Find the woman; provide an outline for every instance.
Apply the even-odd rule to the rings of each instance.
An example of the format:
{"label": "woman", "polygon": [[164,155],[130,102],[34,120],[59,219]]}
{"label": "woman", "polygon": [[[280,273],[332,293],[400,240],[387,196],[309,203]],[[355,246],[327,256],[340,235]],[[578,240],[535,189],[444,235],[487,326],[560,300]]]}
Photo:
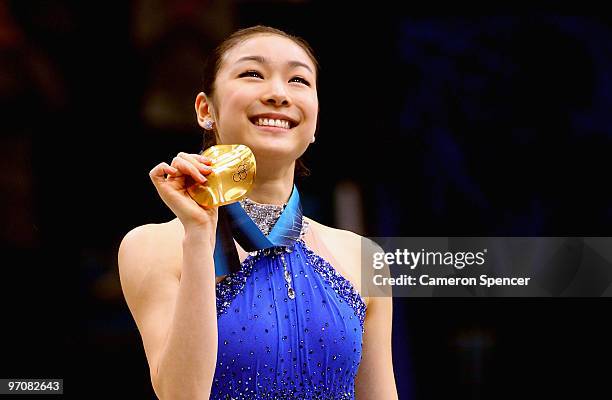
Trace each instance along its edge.
{"label": "woman", "polygon": [[[155,392],[162,399],[246,398],[397,399],[391,353],[392,300],[388,297],[362,298],[357,290],[360,286],[360,236],[350,232],[334,229],[297,214],[294,221],[300,228],[290,244],[248,253],[236,242],[241,267],[229,276],[215,276],[214,252],[219,208],[206,208],[197,204],[186,191],[187,176],[205,185],[213,161],[198,154],[179,153],[169,165],[162,162],[149,172],[160,197],[178,218],[165,223],[140,226],[126,234],[119,249],[119,268],[124,295],[141,334]],[[248,197],[239,203],[264,235],[270,234],[277,221],[290,206],[299,211],[299,198],[293,182],[296,163],[315,138],[318,114],[317,81],[317,62],[306,42],[276,29],[259,26],[237,31],[216,49],[205,73],[204,91],[196,96],[195,108],[199,125],[205,129],[206,144],[244,144],[251,148],[257,159],[257,177]]]}

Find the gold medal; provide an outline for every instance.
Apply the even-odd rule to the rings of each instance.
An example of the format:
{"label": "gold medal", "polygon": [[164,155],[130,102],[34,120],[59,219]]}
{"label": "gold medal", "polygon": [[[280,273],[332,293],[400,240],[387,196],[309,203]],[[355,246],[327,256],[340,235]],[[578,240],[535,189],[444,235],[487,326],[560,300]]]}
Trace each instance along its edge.
{"label": "gold medal", "polygon": [[248,146],[238,144],[232,145],[215,145],[205,150],[201,155],[212,159],[212,172],[206,176],[207,182],[203,184],[197,183],[189,186],[187,190],[190,196],[199,204],[206,207],[221,206],[238,201],[245,197],[251,188],[254,181],[256,170],[256,163],[254,155]]}

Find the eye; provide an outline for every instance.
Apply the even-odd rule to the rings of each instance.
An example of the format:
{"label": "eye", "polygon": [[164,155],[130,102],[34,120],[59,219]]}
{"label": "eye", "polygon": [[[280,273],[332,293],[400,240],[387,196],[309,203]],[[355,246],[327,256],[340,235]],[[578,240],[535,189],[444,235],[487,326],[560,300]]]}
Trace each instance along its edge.
{"label": "eye", "polygon": [[253,70],[249,70],[240,74],[239,77],[243,77],[247,76],[252,77],[258,77],[263,78],[263,76],[258,72]]}
{"label": "eye", "polygon": [[302,77],[296,76],[290,80],[290,82],[296,80],[297,80],[302,83],[306,85],[306,86],[310,86],[310,83]]}

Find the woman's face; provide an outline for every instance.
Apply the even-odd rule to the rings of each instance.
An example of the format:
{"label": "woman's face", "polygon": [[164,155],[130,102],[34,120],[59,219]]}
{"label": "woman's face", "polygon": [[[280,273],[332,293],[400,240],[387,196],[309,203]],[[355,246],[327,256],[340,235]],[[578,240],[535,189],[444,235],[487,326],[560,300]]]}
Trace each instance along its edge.
{"label": "woman's face", "polygon": [[266,158],[290,163],[303,154],[311,141],[316,129],[318,113],[318,101],[316,83],[315,66],[305,51],[290,39],[275,35],[256,35],[236,46],[226,53],[216,78],[213,111],[220,143],[227,144],[241,143],[250,147],[260,162]]}

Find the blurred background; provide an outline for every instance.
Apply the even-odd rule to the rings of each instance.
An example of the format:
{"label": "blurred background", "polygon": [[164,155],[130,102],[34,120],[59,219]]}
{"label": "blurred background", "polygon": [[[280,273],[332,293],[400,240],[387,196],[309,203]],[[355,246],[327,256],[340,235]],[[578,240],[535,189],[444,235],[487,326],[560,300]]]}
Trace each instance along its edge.
{"label": "blurred background", "polygon": [[[164,222],[173,218],[149,182],[148,171],[161,160],[169,162],[178,151],[199,152],[202,138],[192,107],[200,88],[202,61],[215,44],[236,29],[262,23],[305,37],[313,46],[321,64],[319,95],[321,108],[319,136],[304,158],[313,175],[298,181],[306,214],[321,222],[369,236],[611,236],[612,206],[608,177],[612,160],[612,18],[603,13],[577,16],[541,8],[532,13],[501,9],[486,15],[460,7],[416,6],[404,10],[381,4],[360,7],[309,1],[250,1],[138,0],[118,2],[0,1],[0,167],[0,224],[2,331],[0,378],[64,378],[66,398],[154,398],[142,342],[121,293],[116,256],[121,237],[140,224]],[[395,372],[400,399],[471,399],[583,397],[607,388],[610,351],[609,299],[395,298],[393,343]]]}

